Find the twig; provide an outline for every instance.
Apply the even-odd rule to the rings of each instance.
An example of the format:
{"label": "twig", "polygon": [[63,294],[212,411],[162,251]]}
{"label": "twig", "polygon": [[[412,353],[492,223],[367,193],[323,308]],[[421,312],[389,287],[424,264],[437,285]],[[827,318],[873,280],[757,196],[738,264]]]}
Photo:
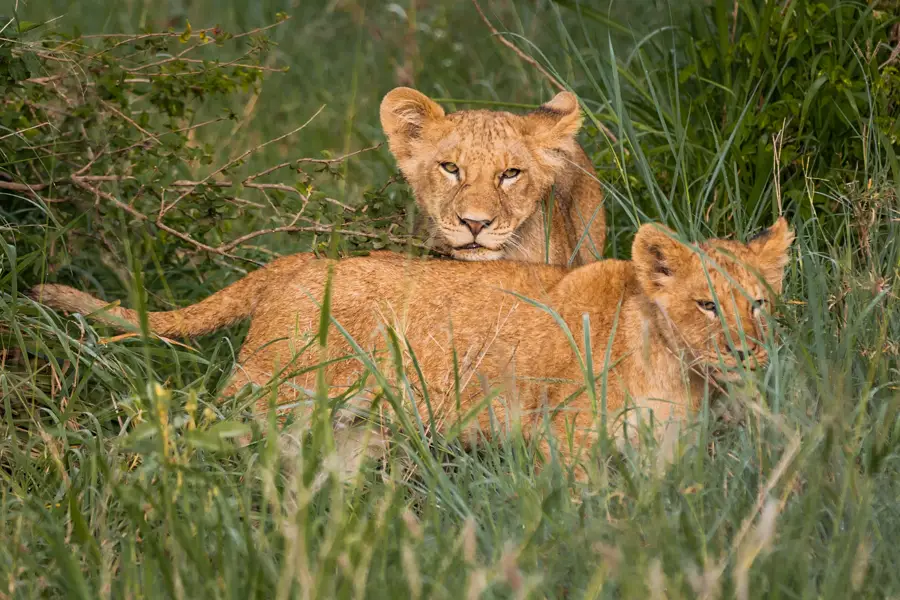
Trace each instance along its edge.
{"label": "twig", "polygon": [[40,191],[50,186],[50,183],[34,184],[35,185],[18,183],[14,182],[0,181],[0,189],[10,190],[11,191],[34,192]]}
{"label": "twig", "polygon": [[[243,153],[236,158],[231,160],[205,177],[200,183],[205,183],[215,176],[231,167],[257,151],[268,145],[286,138],[303,129],[323,111],[324,104],[308,120],[298,127],[291,131],[276,138],[267,141]],[[179,202],[190,194],[192,190],[192,188],[184,192],[169,205],[161,202],[159,214],[159,220]]]}
{"label": "twig", "polygon": [[[257,237],[264,235],[283,232],[298,233],[337,234],[375,239],[382,237],[381,234],[337,228],[331,225],[324,225],[313,223],[309,225],[290,225],[254,231],[214,247],[199,241],[167,225],[158,214],[154,224],[160,229],[201,250],[230,258],[236,258],[257,264],[255,261],[231,254],[234,249]],[[134,178],[127,176],[73,176],[65,180],[58,181],[53,183],[70,183],[90,193],[111,203],[142,222],[151,222],[148,216],[110,194],[91,184],[97,182],[129,180]],[[0,181],[0,188],[18,191],[35,192],[45,188],[52,184],[32,185]],[[260,189],[276,189],[293,192],[305,198],[298,190],[283,184],[250,183],[245,186]],[[414,240],[388,235],[388,239],[393,242],[403,244],[409,243],[418,248],[427,248],[427,246]],[[196,187],[204,182],[190,181],[175,181],[171,187]],[[206,185],[214,185],[218,187],[230,187],[232,182],[207,182]],[[300,218],[299,214],[293,219],[294,223]],[[344,205],[332,199],[333,202]]]}
{"label": "twig", "polygon": [[102,100],[100,102],[108,109],[121,118],[130,124],[146,136],[158,144],[160,143],[158,137],[148,131],[142,127],[132,119],[107,102]]}
{"label": "twig", "polygon": [[31,83],[41,85],[45,85],[53,82],[59,80],[63,79],[69,76],[69,73],[63,73],[57,75],[51,76],[31,78],[25,80],[25,83]]}
{"label": "twig", "polygon": [[148,63],[131,69],[123,68],[124,71],[133,73],[137,73],[145,69],[161,66],[176,61],[182,61],[189,62],[195,60],[198,62],[202,63],[203,61],[196,59],[189,59],[183,58],[186,54],[205,44],[204,42],[199,42],[188,46],[178,53],[174,55],[156,62]]}
{"label": "twig", "polygon": [[[48,183],[32,184],[0,181],[0,189],[25,192],[37,192],[46,189],[52,185],[62,185],[70,183],[84,187],[78,183],[97,182],[109,182],[132,181],[136,179],[132,176],[98,175],[81,175],[79,171],[70,177],[58,179]],[[230,180],[211,181],[176,180],[167,187],[176,189],[187,188],[191,189],[204,185],[220,188],[234,187],[239,185],[250,189],[267,190],[275,190],[295,194],[304,200],[308,200],[308,195],[304,194],[294,187],[286,184],[272,183],[257,183],[249,181],[234,182]],[[356,212],[355,208],[330,197],[325,197],[324,200],[351,212]],[[171,203],[167,208],[166,212],[172,207]]]}
{"label": "twig", "polygon": [[199,181],[178,180],[172,183],[170,187],[177,188],[195,188],[202,185],[214,187],[225,188],[240,185],[247,188],[263,190],[274,190],[288,192],[298,195],[305,200],[309,198],[296,188],[286,184],[272,183],[263,183],[243,182],[235,183],[229,180],[211,182]]}
{"label": "twig", "polygon": [[[896,45],[892,50],[888,58],[878,66],[879,70],[883,69],[890,64],[895,61],[900,57],[900,41],[898,41]],[[891,47],[886,44],[882,44],[889,49]]]}
{"label": "twig", "polygon": [[737,26],[738,12],[739,5],[738,0],[734,0],[733,7],[732,22],[732,26],[730,36],[730,43],[734,45]]}
{"label": "twig", "polygon": [[[567,88],[545,69],[540,63],[530,56],[525,53],[500,33],[491,23],[484,13],[477,0],[472,0],[473,3],[482,20],[491,31],[494,36],[498,40],[504,45],[511,49],[523,60],[538,70],[549,82],[554,87],[559,91],[567,91]],[[613,143],[618,142],[617,138],[607,126],[597,121],[600,129]]]}
{"label": "twig", "polygon": [[182,62],[190,64],[202,64],[207,65],[212,68],[227,68],[231,67],[277,73],[282,73],[287,71],[288,67],[276,68],[259,65],[248,64],[238,62],[248,55],[245,55],[239,59],[225,63],[220,63],[199,59],[193,59],[181,57],[175,57],[129,69],[122,69],[125,71],[134,74],[140,74],[148,77],[155,76],[174,76],[197,75],[205,71],[193,71],[173,73],[143,73],[144,69],[154,67],[173,62]]}
{"label": "twig", "polygon": [[44,122],[36,125],[9,133],[0,137],[0,141],[4,140],[4,139],[18,135],[25,132],[43,127],[50,124],[50,122]]}
{"label": "twig", "polygon": [[566,88],[542,66],[534,59],[523,52],[514,44],[503,36],[491,23],[482,10],[477,0],[472,0],[474,5],[482,20],[501,43],[511,49],[522,59],[534,67],[559,91],[566,91]]}
{"label": "twig", "polygon": [[110,194],[86,183],[89,178],[77,177],[73,177],[69,180],[75,185],[91,193],[112,203],[141,221],[147,221],[148,217],[130,206],[122,202]]}
{"label": "twig", "polygon": [[379,195],[383,194],[388,187],[397,181],[397,176],[391,176],[382,186],[382,187],[377,190],[376,194]]}
{"label": "twig", "polygon": [[[381,237],[381,234],[341,229],[337,229],[331,226],[325,225],[312,225],[308,226],[288,226],[272,228],[249,233],[234,240],[226,244],[220,245],[217,249],[227,252],[244,243],[256,237],[273,233],[286,232],[302,232],[324,234],[334,233],[343,235],[365,237],[365,238],[374,239]],[[411,243],[415,246],[421,248],[425,248],[424,245],[416,241],[388,235],[388,239],[396,243]]]}
{"label": "twig", "polygon": [[255,179],[269,174],[273,172],[292,165],[301,164],[322,164],[326,165],[341,162],[353,156],[377,149],[384,144],[380,143],[375,145],[345,154],[336,158],[328,159],[302,158],[279,164],[251,176],[244,181],[251,181]]}

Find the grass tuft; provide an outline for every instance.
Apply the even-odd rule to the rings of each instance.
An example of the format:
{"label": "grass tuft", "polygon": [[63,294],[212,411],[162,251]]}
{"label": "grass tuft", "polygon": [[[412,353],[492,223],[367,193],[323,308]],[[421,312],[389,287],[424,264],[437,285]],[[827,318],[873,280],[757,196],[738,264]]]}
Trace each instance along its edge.
{"label": "grass tuft", "polygon": [[[351,402],[314,389],[313,436],[279,436],[274,411],[258,422],[249,413],[271,389],[223,400],[220,395],[246,326],[184,344],[143,335],[123,337],[88,319],[56,315],[23,293],[44,280],[67,283],[147,311],[195,302],[278,254],[310,250],[341,255],[413,247],[411,200],[385,147],[340,158],[382,142],[376,110],[382,95],[396,85],[413,85],[448,105],[516,109],[549,100],[554,87],[494,37],[469,3],[259,2],[51,0],[18,4],[0,37],[0,474],[0,581],[8,597],[346,598],[727,597],[807,598],[892,597],[900,594],[894,542],[900,535],[900,313],[895,285],[900,264],[898,3],[724,1],[676,3],[480,3],[499,34],[577,92],[587,112],[583,141],[606,189],[611,234],[606,256],[624,257],[638,225],[650,220],[667,223],[691,240],[720,234],[744,239],[785,213],[798,233],[766,369],[702,412],[694,426],[699,443],[681,444],[662,467],[652,446],[605,454],[583,487],[555,462],[537,472],[535,446],[512,427],[507,442],[466,449],[462,429],[431,437],[435,417],[407,411],[418,377],[414,351],[390,331],[394,353],[411,358],[399,389],[375,400],[397,416],[371,427],[389,427],[395,441],[382,464],[366,463],[345,482],[330,412]],[[585,371],[593,396],[604,407],[604,374]],[[157,64],[203,40],[186,56],[200,61]],[[157,38],[111,37],[145,31],[172,32]],[[296,136],[278,139],[315,116]]]}

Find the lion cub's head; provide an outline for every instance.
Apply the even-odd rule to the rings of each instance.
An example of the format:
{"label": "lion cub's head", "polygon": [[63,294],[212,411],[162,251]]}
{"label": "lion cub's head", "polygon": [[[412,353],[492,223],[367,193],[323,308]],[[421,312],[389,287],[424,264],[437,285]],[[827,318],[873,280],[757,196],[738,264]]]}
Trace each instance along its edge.
{"label": "lion cub's head", "polygon": [[632,256],[642,289],[662,317],[660,321],[672,348],[685,353],[692,361],[692,365],[723,381],[738,379],[740,367],[751,370],[766,363],[768,358],[765,346],[769,316],[776,295],[781,293],[784,268],[788,261],[788,250],[795,236],[783,217],[746,243],[715,239],[692,248],[679,242],[671,231],[654,224],[643,225],[634,240]]}
{"label": "lion cub's head", "polygon": [[455,258],[467,260],[492,260],[504,257],[504,249],[517,243],[515,236],[517,228],[534,213],[554,182],[558,171],[566,165],[565,157],[578,149],[575,137],[581,125],[581,115],[576,97],[564,91],[529,115],[517,115],[499,111],[469,110],[446,114],[440,106],[423,94],[408,88],[396,88],[386,95],[381,105],[381,121],[391,149],[419,204],[432,222],[437,240],[449,246]]}

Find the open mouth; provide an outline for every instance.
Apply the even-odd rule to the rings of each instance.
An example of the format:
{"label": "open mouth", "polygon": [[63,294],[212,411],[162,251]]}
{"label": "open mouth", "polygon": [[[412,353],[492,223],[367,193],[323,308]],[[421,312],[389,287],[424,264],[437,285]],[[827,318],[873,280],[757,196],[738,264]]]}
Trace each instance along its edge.
{"label": "open mouth", "polygon": [[468,244],[454,248],[456,250],[472,250],[481,248],[483,247],[479,244],[474,242]]}

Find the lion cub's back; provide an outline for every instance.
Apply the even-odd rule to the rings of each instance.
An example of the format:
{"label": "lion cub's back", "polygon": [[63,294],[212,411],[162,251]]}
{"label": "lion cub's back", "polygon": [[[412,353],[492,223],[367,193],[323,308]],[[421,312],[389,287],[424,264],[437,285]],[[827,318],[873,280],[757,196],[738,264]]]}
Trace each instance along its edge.
{"label": "lion cub's back", "polygon": [[407,333],[427,335],[429,329],[441,327],[451,318],[458,333],[463,334],[465,329],[488,329],[499,317],[497,313],[516,299],[510,291],[540,301],[546,301],[550,292],[567,273],[565,268],[503,261],[472,263],[458,261],[414,258],[390,252],[377,252],[367,256],[338,260],[311,259],[298,266],[288,282],[280,277],[277,287],[261,300],[254,318],[271,323],[273,327],[289,327],[308,332],[317,328],[326,279],[331,268],[331,316],[353,335],[366,339],[384,321]]}
{"label": "lion cub's back", "polygon": [[441,259],[425,259],[385,251],[340,260],[312,259],[300,265],[292,274],[290,282],[280,281],[278,285],[286,285],[289,289],[273,290],[273,295],[310,296],[321,302],[325,282],[331,269],[332,309],[339,309],[345,303],[374,305],[385,300],[398,301],[404,299],[415,302],[452,298],[459,304],[501,294],[506,290],[526,294],[547,294],[568,272],[560,267],[504,261],[482,262],[474,263]]}

